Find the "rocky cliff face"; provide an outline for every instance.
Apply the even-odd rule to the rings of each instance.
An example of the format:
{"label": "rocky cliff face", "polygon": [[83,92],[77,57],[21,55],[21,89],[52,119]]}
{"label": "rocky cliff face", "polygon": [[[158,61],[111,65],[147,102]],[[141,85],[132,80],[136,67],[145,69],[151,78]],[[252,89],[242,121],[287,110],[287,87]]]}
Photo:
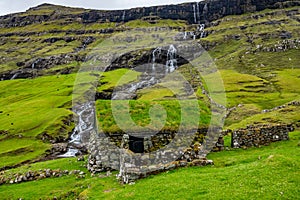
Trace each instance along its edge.
{"label": "rocky cliff face", "polygon": [[[93,58],[86,57],[90,47],[115,32],[122,32],[135,27],[139,27],[139,24],[130,26],[131,20],[150,18],[161,19],[184,20],[178,25],[167,26],[168,28],[183,31],[190,30],[194,31],[200,22],[210,26],[205,33],[205,36],[224,32],[224,28],[216,31],[210,28],[217,27],[222,21],[222,17],[229,15],[237,15],[248,12],[253,12],[269,8],[282,8],[300,5],[300,0],[295,0],[291,1],[283,0],[207,0],[205,1],[175,5],[156,6],[114,11],[104,11],[72,8],[48,4],[44,4],[27,10],[26,12],[0,16],[0,44],[3,54],[0,55],[0,59],[2,63],[0,71],[0,80],[4,80],[34,77],[50,74],[67,74],[76,71],[81,63]],[[258,33],[260,37],[264,39],[273,38],[280,38],[288,40],[275,44],[263,45],[259,43],[259,47],[256,51],[270,51],[275,52],[291,48],[298,48],[299,42],[296,34],[285,30],[277,33]],[[110,69],[116,69],[125,66],[129,68],[138,63],[151,60],[152,51],[144,53],[141,57],[135,56],[133,52],[123,56],[114,62]],[[211,41],[207,40],[200,40],[201,45],[207,50],[211,50],[222,42]],[[299,11],[295,9],[284,11],[284,15],[299,21],[298,15]],[[237,41],[241,39],[241,34],[224,35],[224,41],[233,40]],[[271,20],[261,22],[267,26],[272,25],[277,25],[288,21]],[[253,13],[248,20],[262,18],[264,14],[257,14]],[[272,12],[270,16],[282,15],[282,9],[278,9],[276,12]],[[251,39],[252,35],[247,35],[249,43],[254,44]],[[246,30],[249,27],[245,26],[238,27],[242,30]],[[161,63],[165,63],[167,58],[161,58]],[[193,25],[186,26],[185,21]],[[199,33],[194,39],[200,39]],[[100,23],[102,22],[116,22],[114,23]]]}
{"label": "rocky cliff face", "polygon": [[[251,12],[260,11],[269,8],[280,8],[300,5],[300,1],[296,0],[289,1],[285,0],[208,0],[195,3],[185,3],[177,5],[171,5],[135,8],[127,10],[106,11],[81,9],[74,11],[70,8],[60,6],[56,6],[48,4],[43,4],[34,8],[29,9],[33,13],[46,7],[53,10],[47,14],[28,14],[24,15],[20,14],[12,14],[0,17],[0,27],[13,27],[24,26],[35,23],[39,23],[47,21],[60,19],[64,18],[68,18],[70,22],[78,21],[84,23],[104,22],[108,21],[113,22],[120,22],[134,20],[147,16],[157,16],[163,19],[182,20],[186,20],[190,23],[209,22],[228,15],[236,15]],[[67,8],[67,12],[63,11]]]}

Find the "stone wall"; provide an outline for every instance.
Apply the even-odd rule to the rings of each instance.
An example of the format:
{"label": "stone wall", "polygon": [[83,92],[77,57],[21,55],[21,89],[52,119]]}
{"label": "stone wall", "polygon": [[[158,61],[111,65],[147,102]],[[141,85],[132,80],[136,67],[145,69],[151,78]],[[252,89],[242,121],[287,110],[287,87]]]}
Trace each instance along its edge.
{"label": "stone wall", "polygon": [[[178,148],[168,149],[163,149],[165,145],[168,145],[174,138],[174,133],[160,133],[151,137],[145,137],[140,145],[143,146],[144,153],[140,154],[135,154],[130,148],[130,144],[131,136],[124,134],[115,135],[108,137],[104,134],[93,135],[91,139],[90,149],[91,153],[89,159],[88,168],[92,173],[111,170],[119,170],[119,180],[123,183],[129,183],[141,178],[180,167],[191,166],[203,166],[213,164],[213,161],[206,159],[206,152],[203,151],[203,141],[206,129],[196,131],[198,132],[192,136],[193,141],[189,148],[182,149]],[[288,133],[293,130],[293,126],[280,124],[276,125],[272,124],[263,125],[249,126],[243,129],[239,129],[232,132],[228,131],[216,132],[216,142],[213,151],[220,151],[224,150],[224,141],[223,137],[231,132],[232,138],[232,147],[234,148],[249,147],[267,145],[273,142],[289,139]],[[153,154],[150,152],[161,150],[160,153]]]}
{"label": "stone wall", "polygon": [[48,178],[52,178],[65,176],[70,175],[74,175],[78,178],[84,178],[85,176],[85,172],[78,170],[70,170],[72,171],[66,170],[59,170],[46,169],[42,170],[34,171],[29,171],[22,173],[12,173],[8,175],[6,175],[5,176],[4,171],[0,172],[0,185],[5,184],[13,184],[26,182],[31,181],[39,180]]}
{"label": "stone wall", "polygon": [[[201,143],[196,143],[192,145],[192,148],[183,149],[179,148],[175,145],[175,148],[163,149],[153,154],[149,153],[145,153],[141,155],[132,154],[132,153],[129,149],[129,135],[124,134],[121,144],[120,155],[120,165],[118,177],[121,183],[127,184],[133,182],[138,179],[146,177],[153,174],[157,174],[165,171],[172,170],[179,167],[192,166],[203,166],[213,164],[213,161],[207,160],[205,156],[201,150]],[[178,155],[182,155],[178,158],[177,157]]]}
{"label": "stone wall", "polygon": [[231,144],[233,148],[250,147],[257,147],[263,145],[268,145],[272,142],[280,141],[289,139],[289,132],[294,130],[293,126],[291,125],[280,125],[264,124],[266,125],[247,126],[247,128],[235,130],[232,134],[232,139]]}
{"label": "stone wall", "polygon": [[[138,142],[142,141],[143,145],[144,152],[147,153],[158,150],[159,149],[169,144],[174,138],[176,133],[173,131],[164,130],[154,135],[149,136],[150,134],[151,133],[142,132],[144,133],[135,134],[133,134],[138,136],[134,137],[130,136],[129,142],[133,142],[136,141]],[[120,147],[123,136],[126,133],[122,132],[117,132],[119,133],[108,134],[110,133],[105,133],[104,135],[108,137],[111,144]],[[208,130],[208,128],[199,128],[195,133],[194,135],[193,144],[197,142],[199,143],[203,143],[203,140]],[[128,148],[132,151],[134,152],[136,151],[132,148]],[[141,140],[138,138],[142,138],[142,140]]]}
{"label": "stone wall", "polygon": [[[204,138],[209,128],[202,128],[190,133],[188,137],[180,138],[178,140],[178,133],[161,132],[155,135],[148,137],[143,137],[142,140],[137,140],[139,145],[143,145],[143,153],[134,153],[131,144],[133,137],[123,133],[108,136],[107,134],[101,133],[91,135],[89,148],[90,152],[88,166],[89,171],[94,173],[112,170],[120,170],[119,178],[122,183],[128,183],[140,178],[166,171],[180,167],[191,166],[201,166],[213,164],[213,161],[207,160],[206,157],[207,152],[206,151],[209,142],[203,143]],[[217,133],[215,137],[218,137],[220,129],[215,129],[213,131]],[[185,139],[193,142],[186,144]],[[211,138],[212,141],[216,141],[217,138]],[[221,148],[219,146],[214,148]]]}

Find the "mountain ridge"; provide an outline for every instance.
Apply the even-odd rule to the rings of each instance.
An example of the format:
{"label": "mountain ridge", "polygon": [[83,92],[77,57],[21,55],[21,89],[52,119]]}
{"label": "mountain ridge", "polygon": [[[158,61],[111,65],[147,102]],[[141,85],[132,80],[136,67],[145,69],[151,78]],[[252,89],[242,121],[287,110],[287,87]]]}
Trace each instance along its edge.
{"label": "mountain ridge", "polygon": [[[207,0],[194,3],[186,3],[169,5],[142,7],[120,10],[95,10],[79,8],[75,8],[49,4],[42,4],[29,9],[26,12],[20,13],[26,15],[21,17],[18,13],[0,16],[1,27],[10,27],[23,26],[35,23],[39,23],[64,17],[68,17],[72,16],[72,18],[77,19],[81,18],[82,23],[107,22],[125,22],[142,18],[146,16],[155,15],[161,17],[162,19],[183,20],[187,20],[190,24],[195,23],[207,23],[228,15],[239,15],[248,12],[260,11],[266,9],[272,9],[296,6],[300,6],[300,0],[294,0],[290,1],[286,0],[265,0],[259,1],[253,0],[249,1],[243,0]],[[36,15],[30,15],[30,11],[36,11],[43,8],[52,7],[57,7],[58,6],[64,10],[76,10],[80,13],[71,13],[73,12],[59,14],[54,10],[49,10],[45,13],[39,13],[36,18],[32,17]]]}

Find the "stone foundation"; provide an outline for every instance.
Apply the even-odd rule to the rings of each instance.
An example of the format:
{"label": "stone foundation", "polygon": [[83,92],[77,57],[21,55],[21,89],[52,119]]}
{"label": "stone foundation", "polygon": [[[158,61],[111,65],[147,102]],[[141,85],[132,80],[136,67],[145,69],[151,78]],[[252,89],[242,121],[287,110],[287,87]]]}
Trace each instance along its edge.
{"label": "stone foundation", "polygon": [[[206,153],[204,152],[200,152],[201,145],[208,130],[207,128],[202,128],[191,134],[188,135],[190,143],[184,145],[186,149],[181,149],[175,146],[185,142],[180,140],[174,145],[171,144],[176,136],[176,133],[161,132],[149,137],[147,133],[141,133],[139,137],[128,136],[128,139],[123,137],[127,134],[122,133],[108,134],[103,133],[95,134],[91,134],[89,146],[90,156],[89,155],[88,169],[92,172],[100,172],[113,169],[118,170],[120,169],[120,165],[121,145],[125,149],[127,149],[127,153],[134,155],[134,153],[143,154],[143,163],[138,165],[148,165],[152,163],[162,163],[167,164],[169,160],[165,157],[172,157],[171,161],[180,160],[186,160],[188,163],[195,159],[205,157]],[[162,154],[153,156],[154,152],[172,145],[172,150],[160,152]],[[126,145],[121,142],[126,139]],[[210,139],[215,141],[218,139]]]}
{"label": "stone foundation", "polygon": [[[104,134],[93,135],[94,138],[91,138],[90,149],[91,153],[89,158],[88,169],[93,173],[112,170],[119,170],[118,179],[123,183],[129,183],[141,178],[180,167],[193,166],[199,166],[212,165],[213,161],[205,159],[207,153],[202,149],[207,144],[203,143],[204,135],[199,132],[208,131],[203,129],[195,134],[191,134],[189,139],[194,142],[187,148],[183,149],[175,147],[168,149],[164,149],[164,146],[169,145],[174,139],[176,133],[160,133],[154,136],[146,137],[141,140],[137,141],[143,150],[143,153],[134,153],[132,150],[132,144],[130,144],[132,137],[126,134],[108,136]],[[293,130],[293,126],[280,124],[276,125],[270,124],[263,125],[249,126],[243,129],[239,129],[232,132],[230,131],[216,132],[217,139],[211,139],[214,143],[212,151],[220,151],[224,150],[224,136],[231,132],[232,138],[232,148],[249,147],[267,145],[273,142],[289,139],[288,133]],[[207,137],[205,142],[210,141]],[[157,152],[153,154],[152,150]]]}

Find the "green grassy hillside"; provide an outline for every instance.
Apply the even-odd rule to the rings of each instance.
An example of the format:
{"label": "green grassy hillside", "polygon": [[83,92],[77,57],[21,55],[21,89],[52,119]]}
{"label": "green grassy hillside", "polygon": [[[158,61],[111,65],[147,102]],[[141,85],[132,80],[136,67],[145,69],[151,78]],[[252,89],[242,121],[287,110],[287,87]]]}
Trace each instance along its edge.
{"label": "green grassy hillside", "polygon": [[91,175],[84,167],[84,162],[79,162],[75,159],[62,159],[27,165],[4,172],[4,176],[11,177],[16,173],[23,173],[29,170],[36,171],[43,169],[80,170],[86,173],[84,178],[73,175],[65,176],[58,178],[51,178],[11,185],[4,185],[0,186],[0,194],[3,199],[50,199],[54,198],[61,199],[161,199],[196,199],[200,198],[215,199],[297,199],[300,193],[299,188],[299,152],[300,132],[294,132],[290,134],[290,141],[278,142],[266,147],[225,151],[216,153],[212,153],[207,157],[214,160],[215,166],[181,168],[181,169],[170,171],[141,180],[132,185],[121,185],[116,181],[115,172],[108,176],[104,173],[95,175]]}
{"label": "green grassy hillside", "polygon": [[[33,199],[37,196],[42,199],[59,198],[106,199],[134,198],[143,199],[163,199],[167,198],[178,199],[183,196],[187,199],[199,198],[218,199],[252,199],[256,198],[281,199],[296,199],[300,193],[298,188],[299,182],[299,136],[300,118],[299,105],[286,105],[290,102],[300,100],[300,30],[300,6],[282,9],[268,10],[236,16],[228,16],[213,22],[205,30],[209,36],[197,40],[208,52],[214,61],[223,80],[227,98],[227,108],[231,110],[226,119],[224,129],[238,129],[250,124],[271,123],[293,123],[298,131],[292,133],[291,140],[256,149],[227,151],[210,154],[209,158],[214,160],[216,166],[210,167],[180,169],[142,180],[131,186],[122,186],[117,183],[114,176],[106,177],[91,176],[84,168],[84,164],[72,159],[62,159],[21,166],[44,158],[55,143],[66,142],[74,127],[74,117],[72,111],[72,99],[79,96],[72,96],[75,83],[84,89],[92,87],[91,82],[96,76],[100,76],[97,93],[110,93],[116,85],[125,85],[136,81],[141,78],[141,73],[130,69],[118,69],[97,74],[85,74],[82,80],[77,79],[77,71],[83,66],[88,65],[86,58],[92,50],[96,52],[109,52],[111,43],[102,44],[103,49],[98,49],[100,44],[109,37],[117,34],[122,39],[128,39],[124,31],[136,28],[160,27],[193,31],[195,27],[184,21],[160,20],[155,24],[142,20],[136,20],[123,23],[114,23],[108,22],[85,24],[78,22],[69,23],[67,18],[28,25],[21,27],[0,28],[0,162],[0,175],[47,168],[56,169],[81,169],[87,173],[86,177],[67,176],[55,179],[48,179],[14,185],[0,185],[0,195],[5,199],[14,199],[18,198]],[[143,128],[150,123],[149,110],[151,106],[159,104],[165,108],[168,115],[164,129],[168,131],[176,130],[180,123],[180,107],[176,96],[184,93],[184,88],[180,87],[173,91],[165,88],[174,85],[176,78],[171,74],[166,77],[164,82],[137,91],[137,97],[129,102],[132,120]],[[178,69],[190,83],[196,85],[195,92],[201,112],[198,120],[200,128],[209,125],[211,117],[210,103],[195,79],[189,72],[188,64]],[[111,113],[111,101],[106,99],[97,99],[96,104],[99,127],[106,132],[113,133],[120,131]],[[211,85],[211,95],[218,95],[219,85],[215,84],[214,73],[200,78],[204,86]],[[54,7],[49,5],[37,10],[32,9],[19,15],[46,15],[53,12]],[[67,14],[84,12],[84,10],[61,7],[58,9]],[[119,84],[119,79],[126,74],[126,80]],[[273,110],[271,109],[282,105],[287,106]],[[5,168],[18,168],[3,172]],[[98,30],[110,30],[104,33]],[[16,74],[15,80],[9,80]],[[36,183],[42,189],[37,190]],[[141,52],[136,53],[141,56]]]}

